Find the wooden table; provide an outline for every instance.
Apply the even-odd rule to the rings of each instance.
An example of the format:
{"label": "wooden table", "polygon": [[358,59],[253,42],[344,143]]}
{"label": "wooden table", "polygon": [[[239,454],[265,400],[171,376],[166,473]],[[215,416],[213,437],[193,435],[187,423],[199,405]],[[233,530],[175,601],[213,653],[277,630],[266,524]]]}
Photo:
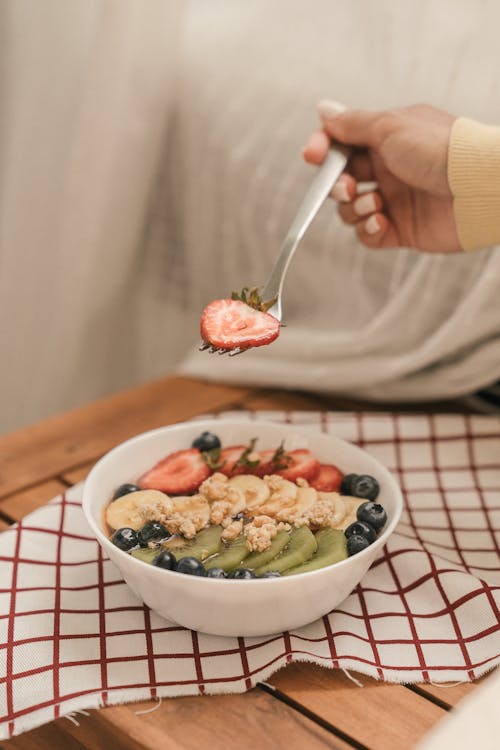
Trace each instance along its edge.
{"label": "wooden table", "polygon": [[[461,699],[476,688],[470,684],[453,687],[381,684],[367,677],[357,675],[364,687],[359,689],[343,672],[304,664],[293,664],[273,675],[268,682],[243,695],[169,698],[155,712],[139,715],[135,712],[153,707],[152,702],[109,707],[80,718],[79,726],[64,718],[4,743],[5,750],[67,750],[86,748],[93,750],[113,746],[114,750],[197,750],[201,748],[274,749],[300,750],[366,748],[373,750],[405,750],[411,747]],[[351,403],[288,392],[215,385],[178,377],[170,377],[102,400],[0,438],[0,528],[5,528],[68,487],[83,479],[95,461],[115,444],[139,432],[186,419],[202,413],[233,409],[289,409],[293,410],[352,407]],[[453,405],[443,404],[440,409],[453,410]]]}

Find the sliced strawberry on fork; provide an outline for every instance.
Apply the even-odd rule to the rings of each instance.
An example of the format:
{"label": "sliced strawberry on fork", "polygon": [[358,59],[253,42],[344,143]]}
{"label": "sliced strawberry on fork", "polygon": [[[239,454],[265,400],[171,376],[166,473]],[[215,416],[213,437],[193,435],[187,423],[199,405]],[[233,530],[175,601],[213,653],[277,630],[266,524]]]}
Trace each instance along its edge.
{"label": "sliced strawberry on fork", "polygon": [[310,486],[321,492],[338,492],[340,488],[344,475],[335,465],[321,464],[317,475],[314,479],[310,481]]}
{"label": "sliced strawberry on fork", "polygon": [[318,459],[313,456],[309,450],[303,449],[288,451],[287,455],[292,459],[287,468],[274,472],[291,481],[296,481],[299,477],[309,481],[313,480],[318,474],[320,467],[320,463]]}
{"label": "sliced strawberry on fork", "polygon": [[195,448],[177,451],[168,455],[149,470],[139,479],[138,484],[142,489],[156,489],[172,495],[182,495],[195,492],[201,483],[210,476],[211,471],[199,450]]}
{"label": "sliced strawberry on fork", "polygon": [[269,344],[276,339],[280,331],[280,322],[270,314],[254,308],[241,300],[233,299],[220,299],[212,302],[204,308],[201,318],[200,330],[203,341],[211,344],[216,347],[228,350],[238,348],[245,349]]}

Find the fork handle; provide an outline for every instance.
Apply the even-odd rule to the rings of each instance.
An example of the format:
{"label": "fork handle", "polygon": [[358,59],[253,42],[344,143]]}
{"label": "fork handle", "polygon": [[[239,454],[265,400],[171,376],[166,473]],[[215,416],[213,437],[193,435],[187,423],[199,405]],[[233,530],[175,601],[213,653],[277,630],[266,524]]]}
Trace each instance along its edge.
{"label": "fork handle", "polygon": [[[270,300],[276,296],[280,298],[284,279],[291,259],[304,234],[342,173],[345,167],[350,154],[350,149],[339,144],[332,144],[325,159],[319,168],[301,204],[283,243],[281,251],[277,259],[262,295],[263,300]],[[281,318],[281,310],[279,312]]]}

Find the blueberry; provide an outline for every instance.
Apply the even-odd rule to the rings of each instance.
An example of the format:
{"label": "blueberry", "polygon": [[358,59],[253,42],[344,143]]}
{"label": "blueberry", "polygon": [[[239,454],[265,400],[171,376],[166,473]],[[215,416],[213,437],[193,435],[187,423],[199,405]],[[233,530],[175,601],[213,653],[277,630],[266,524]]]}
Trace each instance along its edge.
{"label": "blueberry", "polygon": [[220,448],[221,444],[219,437],[212,433],[205,431],[198,437],[192,442],[192,448],[196,448],[202,452],[210,451],[217,448]]}
{"label": "blueberry", "polygon": [[379,496],[380,488],[378,481],[373,477],[369,475],[359,475],[356,479],[352,481],[352,491],[351,493],[353,496],[373,501]]}
{"label": "blueberry", "polygon": [[244,512],[240,512],[232,516],[232,520],[234,521],[241,520],[245,519],[245,514]]}
{"label": "blueberry", "polygon": [[154,558],[153,563],[154,565],[164,569],[169,570],[175,571],[177,566],[176,560],[173,554],[167,550],[163,550]]}
{"label": "blueberry", "polygon": [[352,473],[344,476],[344,477],[341,483],[340,490],[340,494],[350,496],[352,495],[352,485],[354,481],[358,478],[358,475]]}
{"label": "blueberry", "polygon": [[348,538],[347,543],[347,549],[349,556],[351,556],[360,552],[371,544],[365,536],[357,535],[353,535]]}
{"label": "blueberry", "polygon": [[207,571],[207,577],[214,578],[224,579],[228,577],[227,573],[221,568],[212,568]]}
{"label": "blueberry", "polygon": [[345,536],[349,538],[354,535],[365,536],[368,540],[370,544],[374,542],[376,538],[376,532],[374,528],[370,524],[363,521],[358,521],[349,525],[345,530]]}
{"label": "blueberry", "polygon": [[256,578],[255,574],[252,570],[245,568],[238,568],[230,573],[229,577],[235,579],[251,579]]}
{"label": "blueberry", "polygon": [[112,543],[120,549],[126,551],[128,551],[138,546],[139,542],[138,536],[136,531],[128,527],[124,527],[115,531],[111,539]]}
{"label": "blueberry", "polygon": [[189,556],[180,559],[177,563],[177,572],[186,574],[190,575],[201,576],[205,576],[206,572],[202,562],[196,558]]}
{"label": "blueberry", "polygon": [[127,494],[134,492],[140,491],[140,487],[134,484],[128,483],[119,486],[115,491],[113,495],[113,501]]}
{"label": "blueberry", "polygon": [[370,524],[376,530],[381,529],[385,524],[387,520],[387,514],[382,505],[369,501],[371,502],[366,502],[360,505],[357,510],[357,520]]}
{"label": "blueberry", "polygon": [[147,547],[150,541],[157,541],[167,539],[171,536],[170,532],[161,524],[155,521],[152,521],[145,524],[138,534],[140,546]]}
{"label": "blueberry", "polygon": [[267,572],[260,577],[263,578],[276,578],[281,577],[281,573],[280,573],[277,571],[269,571]]}

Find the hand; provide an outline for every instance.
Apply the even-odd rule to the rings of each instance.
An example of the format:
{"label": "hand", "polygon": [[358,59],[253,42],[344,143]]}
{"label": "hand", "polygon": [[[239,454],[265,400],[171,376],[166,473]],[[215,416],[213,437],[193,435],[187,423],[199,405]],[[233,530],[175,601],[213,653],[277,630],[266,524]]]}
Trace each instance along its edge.
{"label": "hand", "polygon": [[[313,132],[304,150],[304,158],[308,163],[321,164],[326,154],[330,139],[355,146],[355,150],[344,173],[332,191],[332,197],[339,201],[339,212],[344,223],[352,225],[362,243],[371,248],[412,247],[425,252],[456,252],[461,250],[453,212],[453,197],[447,181],[448,147],[454,116],[427,105],[420,105],[380,112],[361,110],[345,110],[335,102],[323,101],[318,105],[324,129]],[[377,189],[357,196],[357,183],[369,181],[377,182]]]}

